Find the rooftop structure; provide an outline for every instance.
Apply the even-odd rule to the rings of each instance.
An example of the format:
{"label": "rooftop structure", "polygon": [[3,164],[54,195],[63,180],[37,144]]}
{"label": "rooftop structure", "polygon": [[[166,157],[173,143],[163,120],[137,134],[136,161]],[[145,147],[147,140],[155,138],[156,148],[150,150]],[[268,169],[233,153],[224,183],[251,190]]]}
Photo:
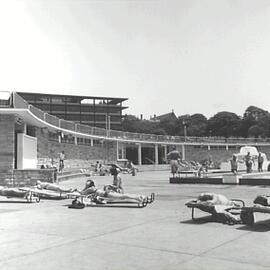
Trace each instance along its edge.
{"label": "rooftop structure", "polygon": [[174,112],[174,111],[161,115],[157,116],[158,115],[154,115],[154,117],[151,117],[150,120],[155,122],[166,121],[174,121],[178,119]]}

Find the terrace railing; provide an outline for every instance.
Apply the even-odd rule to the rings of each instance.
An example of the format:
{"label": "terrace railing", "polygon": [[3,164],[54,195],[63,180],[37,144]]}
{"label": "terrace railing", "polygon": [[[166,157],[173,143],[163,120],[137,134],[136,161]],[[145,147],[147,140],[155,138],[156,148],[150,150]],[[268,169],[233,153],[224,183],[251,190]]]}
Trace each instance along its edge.
{"label": "terrace railing", "polygon": [[13,95],[13,107],[16,108],[24,109],[28,109],[29,105],[21,96],[14,92]]}
{"label": "terrace railing", "polygon": [[126,132],[114,130],[110,130],[102,128],[93,127],[76,123],[71,121],[64,120],[57,117],[49,114],[27,103],[21,96],[14,92],[11,97],[7,100],[0,100],[0,107],[4,108],[9,107],[24,109],[28,109],[38,118],[50,124],[67,130],[74,131],[85,134],[111,138],[125,139],[137,141],[146,141],[157,142],[161,143],[164,142],[181,143],[185,142],[190,143],[199,143],[203,144],[208,143],[237,144],[243,144],[266,143],[270,143],[270,138],[235,138],[213,137],[197,137],[161,135],[138,133]]}
{"label": "terrace railing", "polygon": [[60,119],[58,117],[51,115],[47,113],[45,113],[45,117],[44,120],[48,123],[55,126],[59,127],[60,125]]}
{"label": "terrace railing", "polygon": [[37,117],[40,119],[44,120],[46,121],[45,117],[46,113],[43,111],[39,109],[38,108],[31,105],[28,106],[28,107],[31,112]]}
{"label": "terrace railing", "polygon": [[75,122],[65,120],[61,119],[60,120],[60,126],[61,128],[73,131],[75,131],[75,126],[76,126]]}

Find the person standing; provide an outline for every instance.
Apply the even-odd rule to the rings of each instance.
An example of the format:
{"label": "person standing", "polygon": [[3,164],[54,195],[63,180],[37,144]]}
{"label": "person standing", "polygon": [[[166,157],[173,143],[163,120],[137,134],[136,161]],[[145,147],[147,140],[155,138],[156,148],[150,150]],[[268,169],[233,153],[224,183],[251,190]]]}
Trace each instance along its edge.
{"label": "person standing", "polygon": [[63,150],[59,155],[59,172],[62,172],[64,168],[64,166],[65,154]]}
{"label": "person standing", "polygon": [[231,170],[234,175],[238,174],[237,173],[238,167],[238,163],[236,155],[233,155],[231,161],[230,160],[231,164]]}
{"label": "person standing", "polygon": [[95,172],[96,172],[100,173],[101,167],[102,166],[100,162],[98,161],[97,160],[95,167]]}
{"label": "person standing", "polygon": [[126,166],[129,171],[132,175],[133,176],[137,175],[136,174],[136,168],[132,161],[130,160],[128,160],[128,162]]}
{"label": "person standing", "polygon": [[251,173],[252,171],[252,166],[253,160],[250,154],[250,153],[249,151],[245,157],[246,171],[247,173]]}
{"label": "person standing", "polygon": [[263,167],[262,169],[263,165],[264,159],[262,155],[261,156],[261,152],[259,152],[258,159],[258,172],[262,172],[263,171]]}
{"label": "person standing", "polygon": [[179,151],[176,150],[176,147],[174,147],[172,151],[168,153],[167,158],[169,160],[171,167],[171,172],[173,175],[174,178],[176,176],[174,175],[178,172],[179,168],[179,164],[178,161],[181,160],[181,156]]}

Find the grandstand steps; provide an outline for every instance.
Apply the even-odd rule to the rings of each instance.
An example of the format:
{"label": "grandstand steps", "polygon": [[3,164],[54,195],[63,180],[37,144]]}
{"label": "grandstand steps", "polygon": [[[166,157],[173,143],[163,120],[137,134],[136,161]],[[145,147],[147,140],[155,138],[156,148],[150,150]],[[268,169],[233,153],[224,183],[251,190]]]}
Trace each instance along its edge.
{"label": "grandstand steps", "polygon": [[65,171],[61,173],[58,173],[57,177],[57,181],[59,182],[66,181],[72,179],[81,178],[85,178],[89,176],[89,173],[85,172],[83,172],[80,170],[67,170],[69,171]]}

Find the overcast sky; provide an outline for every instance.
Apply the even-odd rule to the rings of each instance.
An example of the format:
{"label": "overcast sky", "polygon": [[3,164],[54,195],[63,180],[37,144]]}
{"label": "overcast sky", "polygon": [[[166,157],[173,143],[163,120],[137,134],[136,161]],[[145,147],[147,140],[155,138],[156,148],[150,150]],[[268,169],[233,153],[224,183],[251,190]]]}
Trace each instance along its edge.
{"label": "overcast sky", "polygon": [[79,0],[0,0],[0,90],[4,90],[82,95],[125,97],[130,99],[124,104],[130,107],[124,112],[138,115],[143,114],[146,119],[151,115],[167,113],[174,109],[176,115],[202,113],[209,117],[220,111],[230,111],[242,115],[247,106],[254,105],[270,111],[270,1],[266,0],[142,0],[105,0],[101,1]]}

